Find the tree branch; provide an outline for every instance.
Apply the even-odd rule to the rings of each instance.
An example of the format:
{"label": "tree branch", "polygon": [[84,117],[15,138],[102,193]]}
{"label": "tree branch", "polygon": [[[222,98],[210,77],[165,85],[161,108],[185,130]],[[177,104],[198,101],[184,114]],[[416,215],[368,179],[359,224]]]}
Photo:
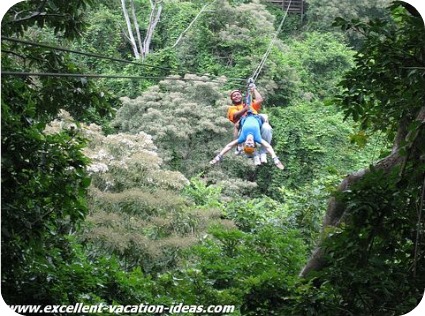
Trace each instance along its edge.
{"label": "tree branch", "polygon": [[160,2],[157,6],[155,2],[155,5],[151,12],[149,23],[146,35],[144,40],[143,47],[143,55],[144,57],[149,54],[149,49],[154,30],[159,20],[162,10],[162,5]]}
{"label": "tree branch", "polygon": [[139,25],[138,23],[135,9],[134,0],[130,0],[131,8],[132,12],[132,16],[133,22],[136,32],[137,39],[139,47],[139,51],[143,54],[142,38],[141,37]]}
{"label": "tree branch", "polygon": [[[416,121],[421,124],[418,128],[412,131],[407,131],[407,122],[401,122],[394,143],[392,151],[389,155],[375,164],[374,168],[388,173],[397,165],[404,165],[408,156],[399,154],[402,147],[403,142],[407,140],[407,144],[409,144],[409,152],[412,148],[420,129],[425,125],[425,105],[419,111],[415,119],[411,122]],[[346,205],[343,203],[338,201],[335,197],[331,197],[328,202],[328,207],[324,219],[322,227],[322,238],[326,238],[323,233],[328,226],[338,226],[345,220],[348,214],[346,212]],[[319,245],[313,252],[310,258],[300,273],[300,277],[305,277],[311,270],[319,270],[323,268],[325,263],[324,254],[324,250],[319,243]],[[344,179],[338,187],[337,192],[343,192],[349,190],[351,186],[362,179],[370,171],[369,167],[349,175]]]}
{"label": "tree branch", "polygon": [[131,22],[129,17],[125,2],[125,0],[121,0],[121,3],[124,17],[126,22],[128,33],[128,34],[135,58],[138,59],[140,58],[140,54],[137,47],[133,34],[131,26]]}

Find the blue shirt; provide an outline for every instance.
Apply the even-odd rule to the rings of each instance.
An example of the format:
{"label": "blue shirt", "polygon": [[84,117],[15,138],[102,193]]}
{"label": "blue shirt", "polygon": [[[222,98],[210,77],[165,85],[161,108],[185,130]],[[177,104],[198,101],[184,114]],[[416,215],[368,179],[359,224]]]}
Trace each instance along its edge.
{"label": "blue shirt", "polygon": [[238,139],[238,144],[245,142],[246,139],[249,134],[252,134],[256,143],[260,143],[262,142],[261,131],[260,132],[261,124],[261,119],[256,115],[248,115],[248,116],[242,119],[240,123],[242,124],[242,127],[240,135]]}

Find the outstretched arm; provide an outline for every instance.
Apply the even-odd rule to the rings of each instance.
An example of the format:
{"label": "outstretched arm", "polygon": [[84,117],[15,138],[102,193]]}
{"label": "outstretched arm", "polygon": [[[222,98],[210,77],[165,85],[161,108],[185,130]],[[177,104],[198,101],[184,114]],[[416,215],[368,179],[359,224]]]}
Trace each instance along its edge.
{"label": "outstretched arm", "polygon": [[221,160],[223,155],[224,155],[234,147],[238,142],[238,140],[236,139],[226,145],[222,150],[214,159],[210,161],[211,166],[212,165],[220,161]]}

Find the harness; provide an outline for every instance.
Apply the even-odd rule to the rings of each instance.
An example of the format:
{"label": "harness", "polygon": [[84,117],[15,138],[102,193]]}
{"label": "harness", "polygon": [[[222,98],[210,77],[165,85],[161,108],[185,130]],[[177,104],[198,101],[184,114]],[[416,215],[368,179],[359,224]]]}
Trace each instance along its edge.
{"label": "harness", "polygon": [[263,116],[256,114],[255,114],[250,110],[248,110],[247,115],[241,118],[239,122],[239,127],[238,129],[240,130],[245,122],[248,116],[254,116],[257,120],[259,123],[260,130],[265,120]]}

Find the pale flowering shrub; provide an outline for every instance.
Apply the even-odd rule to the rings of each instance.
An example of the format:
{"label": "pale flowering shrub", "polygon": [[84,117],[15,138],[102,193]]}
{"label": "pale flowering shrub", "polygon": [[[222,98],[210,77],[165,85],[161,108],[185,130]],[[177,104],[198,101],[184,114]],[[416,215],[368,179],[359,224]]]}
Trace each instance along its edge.
{"label": "pale flowering shrub", "polygon": [[200,210],[191,206],[187,198],[182,195],[181,190],[190,182],[180,172],[163,169],[163,160],[158,154],[153,137],[143,131],[132,134],[124,133],[104,135],[101,128],[94,124],[78,124],[65,112],[61,112],[61,116],[47,127],[45,133],[55,133],[74,125],[78,127],[75,131],[88,140],[84,153],[92,160],[87,170],[92,180],[89,190],[88,201],[90,212],[78,236],[93,253],[103,252],[116,254],[129,269],[141,265],[144,272],[155,272],[177,264],[178,256],[180,251],[195,244],[201,236],[205,236],[209,224],[221,222],[221,212],[217,210]]}
{"label": "pale flowering shrub", "polygon": [[103,191],[117,192],[137,186],[148,186],[162,188],[170,188],[178,190],[184,187],[189,181],[180,173],[161,169],[162,160],[158,155],[151,136],[143,132],[132,134],[120,133],[106,136],[99,133],[96,126],[91,125],[90,127],[85,127],[86,136],[90,138],[89,144],[84,153],[92,160],[88,170],[92,176],[93,184]]}
{"label": "pale flowering shrub", "polygon": [[104,173],[108,171],[109,169],[107,165],[103,163],[91,163],[87,168],[87,170],[89,174],[100,173]]}
{"label": "pale flowering shrub", "polygon": [[131,269],[139,265],[146,273],[160,271],[177,265],[180,251],[197,243],[202,236],[206,236],[207,228],[212,224],[222,223],[221,212],[217,210],[198,209],[190,206],[189,201],[180,192],[189,182],[180,172],[162,169],[163,160],[157,155],[157,149],[151,136],[142,131],[135,134],[122,133],[111,135],[104,135],[101,128],[94,124],[78,124],[64,112],[62,117],[55,120],[46,128],[45,133],[57,133],[74,125],[79,127],[75,131],[88,140],[84,153],[92,160],[87,169],[92,180],[88,193],[89,214],[77,237],[84,243],[89,251],[94,254],[115,254],[125,262],[125,267]]}
{"label": "pale flowering shrub", "polygon": [[70,112],[64,111],[66,110],[61,109],[58,114],[57,118],[45,126],[44,133],[47,134],[53,134],[58,133],[62,131],[66,131],[79,132],[79,128],[77,123],[69,113]]}
{"label": "pale flowering shrub", "polygon": [[142,95],[134,99],[122,98],[123,106],[118,110],[113,125],[121,131],[136,135],[141,132],[151,135],[153,140],[158,148],[158,152],[168,169],[178,170],[188,177],[198,174],[212,157],[212,150],[224,146],[232,132],[232,124],[226,119],[227,103],[226,96],[220,91],[220,87],[225,83],[225,78],[212,80],[208,77],[189,74],[182,78],[178,76],[171,76],[145,91]]}

